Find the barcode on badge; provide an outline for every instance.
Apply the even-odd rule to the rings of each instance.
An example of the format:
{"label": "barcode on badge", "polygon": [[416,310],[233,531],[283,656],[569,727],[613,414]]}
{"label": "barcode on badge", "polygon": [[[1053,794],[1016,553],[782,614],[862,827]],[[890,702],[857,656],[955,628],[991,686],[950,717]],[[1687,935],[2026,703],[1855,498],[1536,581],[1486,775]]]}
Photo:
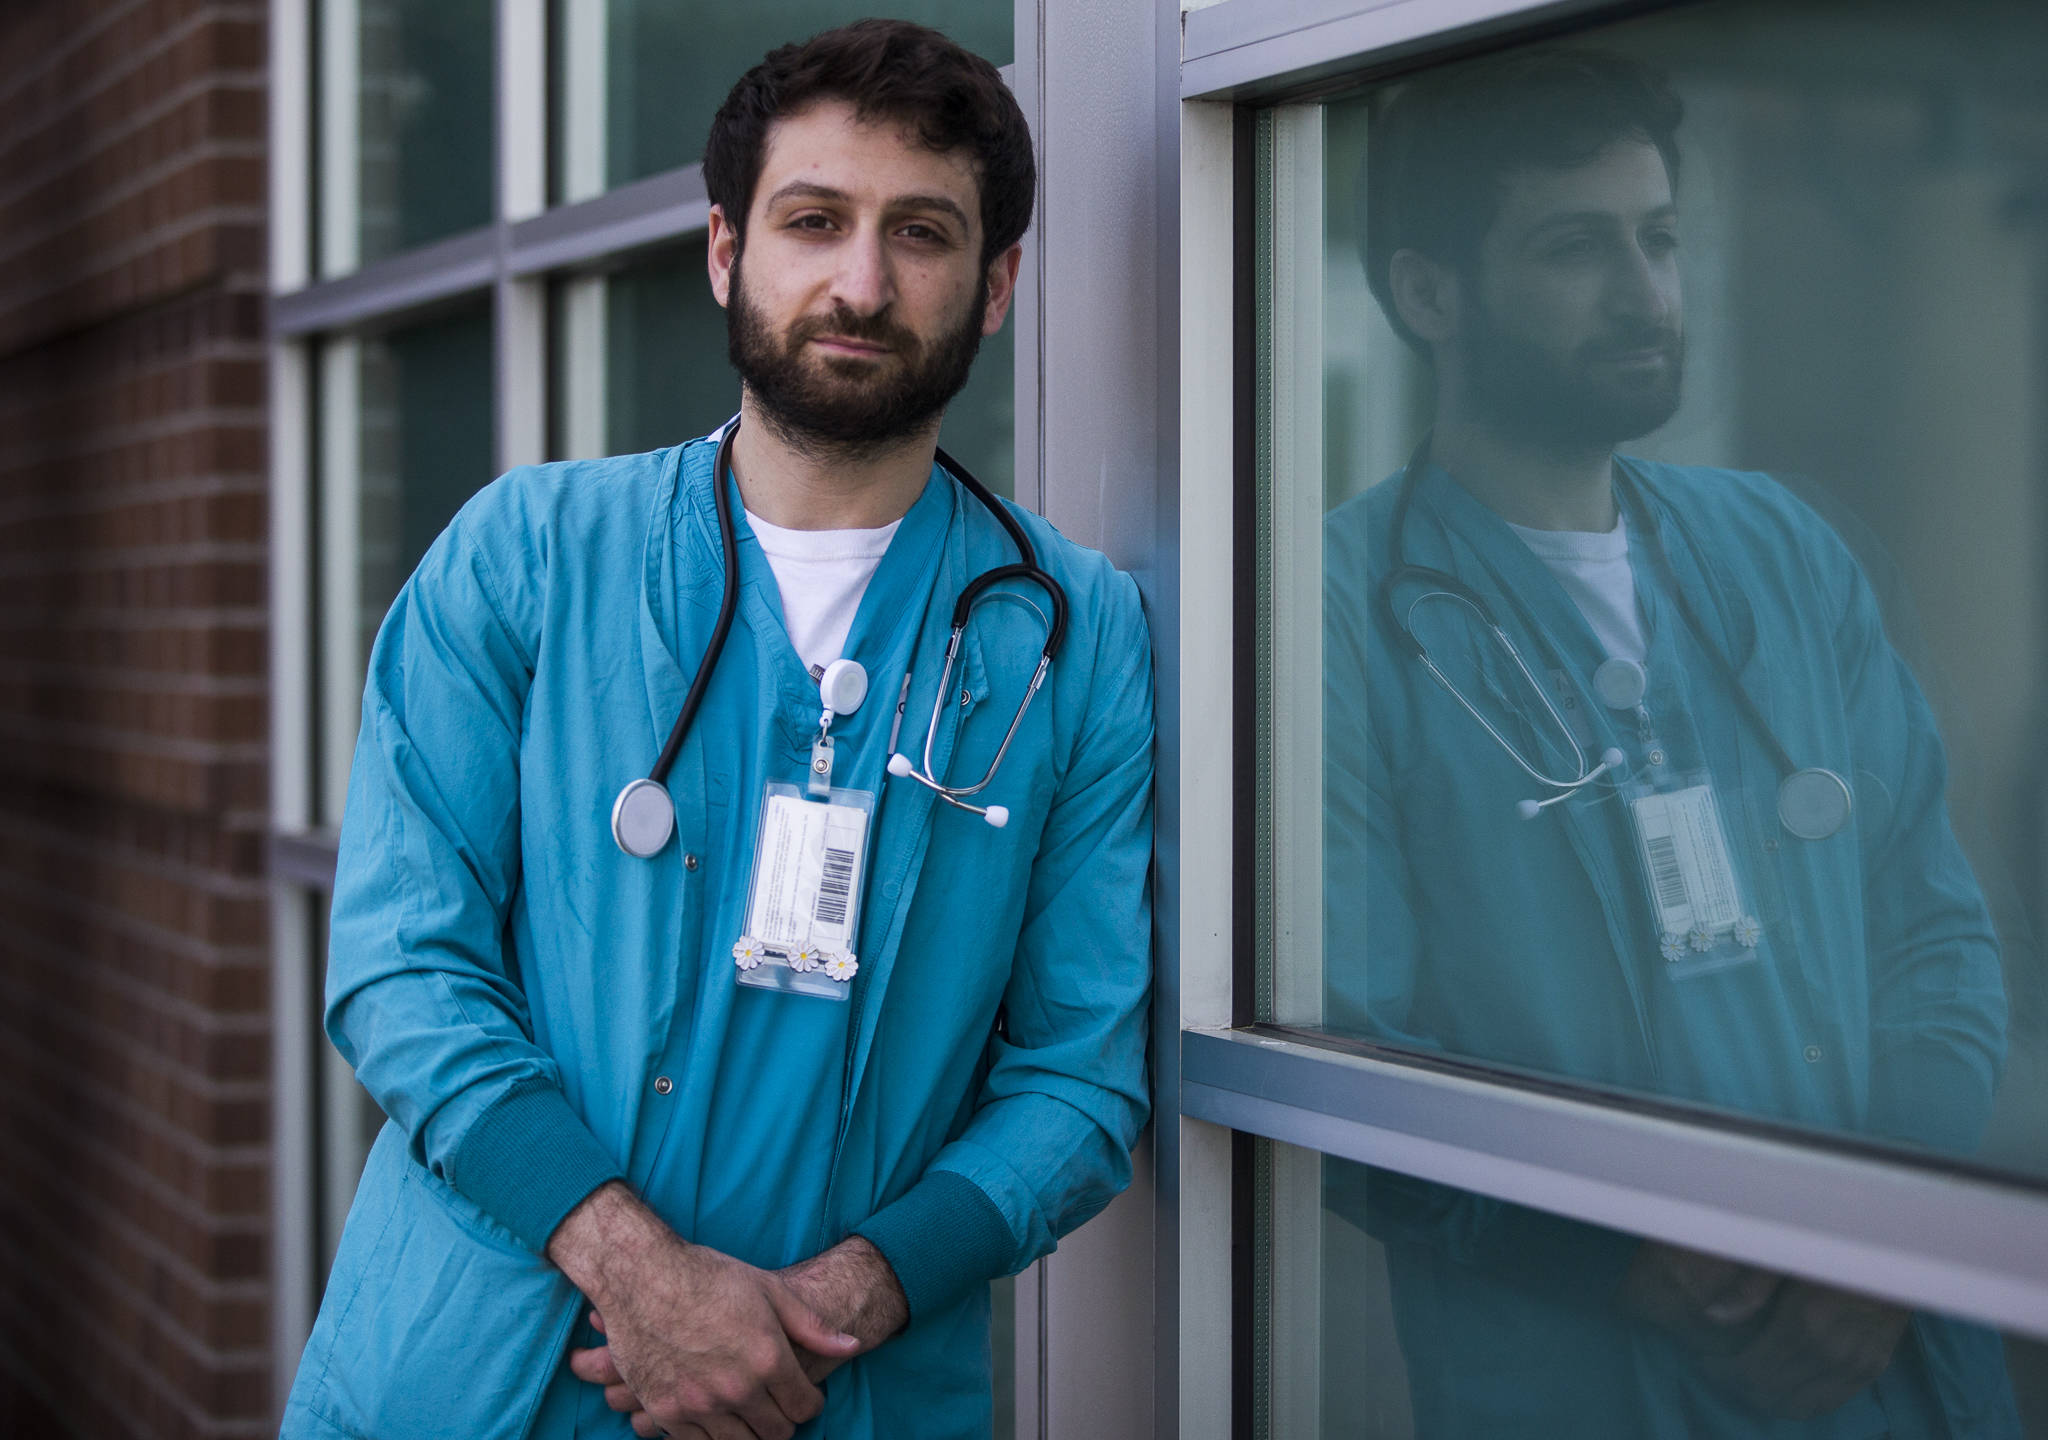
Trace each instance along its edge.
{"label": "barcode on badge", "polygon": [[1647,837],[1647,849],[1652,875],[1652,880],[1660,910],[1667,911],[1688,906],[1688,897],[1677,855],[1675,843],[1670,835]]}
{"label": "barcode on badge", "polygon": [[815,923],[837,927],[845,925],[854,868],[854,850],[827,847],[824,851],[823,864],[819,893],[814,912]]}

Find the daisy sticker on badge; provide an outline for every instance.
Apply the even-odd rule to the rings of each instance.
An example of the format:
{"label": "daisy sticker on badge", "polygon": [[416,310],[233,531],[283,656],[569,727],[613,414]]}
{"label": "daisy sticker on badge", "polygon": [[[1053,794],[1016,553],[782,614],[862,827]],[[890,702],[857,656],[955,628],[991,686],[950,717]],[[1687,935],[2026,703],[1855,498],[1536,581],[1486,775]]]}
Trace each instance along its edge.
{"label": "daisy sticker on badge", "polygon": [[843,953],[834,953],[823,965],[824,973],[833,980],[843,983],[851,981],[858,972],[858,965],[853,956]]}
{"label": "daisy sticker on badge", "polygon": [[751,937],[743,936],[732,946],[732,953],[736,966],[742,971],[750,971],[756,969],[762,962],[763,956],[761,944]]}

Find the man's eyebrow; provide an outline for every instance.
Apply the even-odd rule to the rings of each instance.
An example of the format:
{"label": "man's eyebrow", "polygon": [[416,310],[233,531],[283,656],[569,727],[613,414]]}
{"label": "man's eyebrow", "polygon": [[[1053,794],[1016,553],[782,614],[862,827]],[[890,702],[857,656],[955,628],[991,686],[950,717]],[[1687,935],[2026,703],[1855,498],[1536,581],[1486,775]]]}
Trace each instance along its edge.
{"label": "man's eyebrow", "polygon": [[[959,204],[949,197],[937,194],[911,194],[891,198],[888,208],[892,210],[914,210],[937,211],[950,217],[964,229],[972,228],[969,217]],[[765,203],[771,205],[784,201],[798,199],[813,199],[843,202],[851,198],[843,191],[811,181],[792,181],[773,192]]]}
{"label": "man's eyebrow", "polygon": [[[1590,209],[1547,216],[1524,232],[1523,241],[1538,238],[1553,230],[1581,225],[1614,226],[1620,218],[1610,211],[1598,209]],[[1655,208],[1642,216],[1640,223],[1657,222],[1676,218],[1679,212],[1675,201]]]}

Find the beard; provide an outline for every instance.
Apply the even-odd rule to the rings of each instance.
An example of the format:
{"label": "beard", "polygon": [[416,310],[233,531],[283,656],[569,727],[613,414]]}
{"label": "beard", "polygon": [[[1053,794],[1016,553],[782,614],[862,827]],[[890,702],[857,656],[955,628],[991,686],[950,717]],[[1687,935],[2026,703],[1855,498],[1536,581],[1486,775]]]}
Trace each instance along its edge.
{"label": "beard", "polygon": [[[1556,449],[1607,448],[1654,431],[1668,421],[1680,406],[1683,371],[1683,336],[1676,324],[1621,325],[1561,356],[1505,332],[1488,310],[1476,314],[1470,336],[1470,385],[1477,410],[1503,432],[1539,446]],[[1660,351],[1664,364],[1631,371],[1613,363],[1621,356],[1644,350]]]}
{"label": "beard", "polygon": [[[989,286],[984,272],[963,321],[929,341],[893,319],[887,309],[864,317],[841,305],[828,314],[801,317],[778,336],[747,294],[740,257],[734,259],[728,314],[728,357],[768,424],[784,442],[813,455],[867,456],[936,427],[936,421],[965,384],[978,351]],[[820,335],[836,335],[884,345],[895,362],[811,354],[807,342]]]}

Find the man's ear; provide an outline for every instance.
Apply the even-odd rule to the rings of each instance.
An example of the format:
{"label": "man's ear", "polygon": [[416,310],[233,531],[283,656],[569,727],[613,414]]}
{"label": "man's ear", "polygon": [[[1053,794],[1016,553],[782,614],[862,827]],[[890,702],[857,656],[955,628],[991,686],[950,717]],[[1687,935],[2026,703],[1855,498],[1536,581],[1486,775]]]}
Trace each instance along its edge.
{"label": "man's ear", "polygon": [[1021,260],[1021,242],[1013,244],[991,261],[987,272],[988,296],[982,323],[983,337],[992,336],[999,330],[1014,299],[1015,287]]}
{"label": "man's ear", "polygon": [[722,308],[729,304],[732,269],[740,249],[740,236],[737,227],[732,224],[721,206],[715,204],[710,208],[707,253],[707,273],[714,298]]}
{"label": "man's ear", "polygon": [[1414,249],[1400,249],[1389,261],[1389,293],[1395,310],[1409,330],[1429,345],[1443,344],[1455,338],[1460,329],[1462,296],[1458,277],[1452,269]]}

